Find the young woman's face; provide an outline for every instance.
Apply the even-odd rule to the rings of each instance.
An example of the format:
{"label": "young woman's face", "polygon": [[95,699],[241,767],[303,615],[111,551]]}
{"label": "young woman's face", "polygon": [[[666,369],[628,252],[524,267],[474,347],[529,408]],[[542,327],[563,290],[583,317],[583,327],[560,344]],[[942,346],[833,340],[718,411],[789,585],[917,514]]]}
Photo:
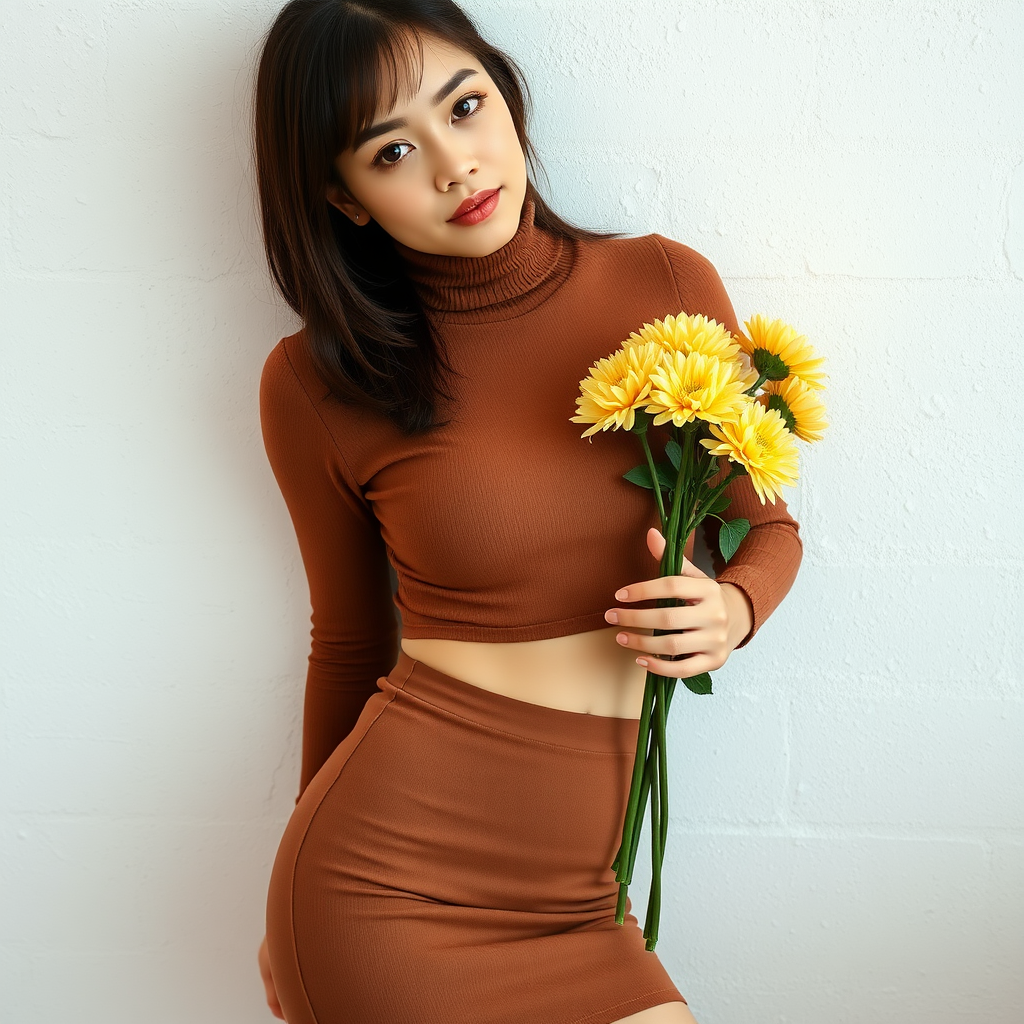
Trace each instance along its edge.
{"label": "young woman's face", "polygon": [[[525,157],[509,110],[499,89],[480,64],[468,53],[430,36],[424,38],[424,72],[419,92],[406,104],[400,98],[394,111],[379,112],[367,135],[337,157],[335,165],[351,196],[335,186],[329,186],[326,199],[362,227],[374,218],[393,239],[421,252],[484,257],[506,244],[516,233],[526,192],[527,178]],[[451,219],[463,201],[479,191],[498,189],[497,203],[489,215],[475,223]]]}

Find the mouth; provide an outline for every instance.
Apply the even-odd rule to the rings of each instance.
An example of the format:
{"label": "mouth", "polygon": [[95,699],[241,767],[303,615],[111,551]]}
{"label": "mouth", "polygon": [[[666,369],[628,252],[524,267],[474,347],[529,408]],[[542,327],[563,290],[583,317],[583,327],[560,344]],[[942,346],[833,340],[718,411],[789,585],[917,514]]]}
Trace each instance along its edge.
{"label": "mouth", "polygon": [[484,189],[479,190],[468,197],[462,202],[453,215],[449,218],[449,222],[457,220],[476,208],[498,193],[500,188]]}

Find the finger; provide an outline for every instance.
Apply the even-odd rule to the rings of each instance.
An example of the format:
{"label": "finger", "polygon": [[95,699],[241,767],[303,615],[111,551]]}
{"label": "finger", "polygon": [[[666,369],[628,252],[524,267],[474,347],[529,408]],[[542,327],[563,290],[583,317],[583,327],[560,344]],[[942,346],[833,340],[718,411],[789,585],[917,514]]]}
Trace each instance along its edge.
{"label": "finger", "polygon": [[680,679],[687,678],[715,670],[720,665],[707,655],[702,653],[696,653],[689,655],[685,655],[678,661],[671,661],[648,654],[642,655],[636,659],[637,663],[652,673],[672,679]]}
{"label": "finger", "polygon": [[707,620],[707,615],[699,604],[657,608],[634,608],[626,607],[609,609],[605,616],[606,620],[612,624],[635,629],[644,629],[674,631],[707,628],[710,624]]}
{"label": "finger", "polygon": [[670,660],[674,657],[709,652],[708,638],[706,632],[698,628],[683,630],[675,629],[655,630],[653,635],[631,633],[626,631],[618,633],[616,639],[620,646],[635,650],[640,657],[650,654]]}
{"label": "finger", "polygon": [[692,600],[701,600],[707,594],[709,582],[716,582],[707,577],[703,578],[679,575],[667,575],[641,581],[622,588],[613,595],[616,601],[635,601],[671,597]]}

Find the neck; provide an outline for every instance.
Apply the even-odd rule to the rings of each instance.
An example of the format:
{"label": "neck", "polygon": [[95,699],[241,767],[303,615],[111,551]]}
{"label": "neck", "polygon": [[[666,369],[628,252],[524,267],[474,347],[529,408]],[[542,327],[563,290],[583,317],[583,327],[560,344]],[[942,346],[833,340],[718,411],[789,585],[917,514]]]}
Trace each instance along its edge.
{"label": "neck", "polygon": [[565,279],[572,264],[573,247],[570,240],[538,227],[535,222],[535,201],[527,192],[516,234],[502,247],[482,257],[425,253],[395,241],[394,247],[425,308],[439,315],[440,319],[499,319],[519,313],[538,304]]}

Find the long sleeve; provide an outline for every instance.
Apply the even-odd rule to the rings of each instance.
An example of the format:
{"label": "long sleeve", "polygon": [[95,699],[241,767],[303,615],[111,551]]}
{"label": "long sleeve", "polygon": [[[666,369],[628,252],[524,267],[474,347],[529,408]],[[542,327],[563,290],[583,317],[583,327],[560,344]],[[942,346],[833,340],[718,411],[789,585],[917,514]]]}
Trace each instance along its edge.
{"label": "long sleeve", "polygon": [[[798,525],[781,496],[762,505],[748,475],[744,474],[731,482],[724,492],[732,499],[724,515],[725,519],[746,518],[750,523],[750,530],[728,563],[724,562],[718,542],[719,520],[708,516],[701,524],[710,552],[717,582],[735,584],[747,594],[753,609],[753,626],[736,648],[745,646],[790,591],[802,560],[803,547]],[[690,315],[700,314],[716,320],[736,335],[740,330],[733,307],[715,267],[701,254],[677,241],[656,234],[668,258],[679,294],[680,308]],[[731,462],[721,458],[722,465],[712,482],[719,483],[731,471]]]}
{"label": "long sleeve", "polygon": [[393,604],[387,554],[373,509],[360,493],[333,438],[295,372],[282,342],[268,355],[260,381],[260,417],[266,452],[294,525],[308,583],[311,608],[311,642],[304,696],[300,793],[354,725],[369,696],[376,691],[376,678],[389,672],[396,661],[398,646],[398,621]]}

